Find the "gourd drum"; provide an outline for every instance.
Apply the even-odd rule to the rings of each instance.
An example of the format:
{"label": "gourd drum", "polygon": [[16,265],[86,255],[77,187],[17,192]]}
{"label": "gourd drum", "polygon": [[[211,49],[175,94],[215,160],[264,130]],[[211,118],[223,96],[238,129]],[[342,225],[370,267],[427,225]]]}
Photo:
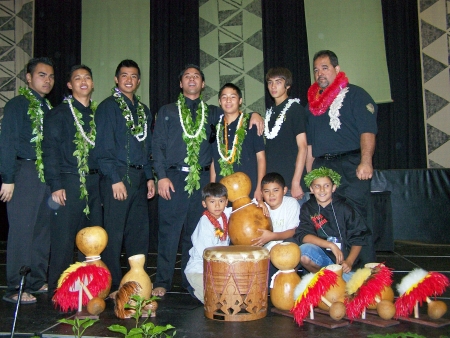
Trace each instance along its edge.
{"label": "gourd drum", "polygon": [[227,188],[229,201],[232,202],[233,210],[228,223],[229,225],[229,233],[230,239],[233,245],[249,245],[253,244],[252,239],[262,236],[258,229],[263,229],[272,231],[272,226],[271,219],[265,216],[262,209],[253,204],[249,196],[251,189],[251,180],[244,172],[237,172],[221,179],[220,182]]}
{"label": "gourd drum", "polygon": [[214,320],[227,321],[250,321],[265,317],[267,313],[268,301],[268,284],[269,252],[266,248],[239,245],[225,247],[221,246],[206,248],[203,253],[204,267],[204,308],[206,317]]}

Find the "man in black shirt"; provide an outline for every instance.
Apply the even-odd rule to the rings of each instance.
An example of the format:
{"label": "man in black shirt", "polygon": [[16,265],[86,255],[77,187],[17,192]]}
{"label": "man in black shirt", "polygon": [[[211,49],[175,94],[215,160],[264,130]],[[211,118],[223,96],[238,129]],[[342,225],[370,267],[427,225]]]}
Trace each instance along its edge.
{"label": "man in black shirt", "polygon": [[101,172],[101,189],[104,199],[104,227],[108,234],[108,244],[102,256],[112,275],[112,290],[116,290],[119,286],[122,276],[120,262],[121,247],[123,242],[128,256],[148,253],[149,227],[147,199],[154,196],[155,188],[150,158],[152,153],[151,136],[150,129],[152,118],[148,107],[141,103],[138,97],[134,94],[140,82],[140,69],[136,62],[129,60],[123,60],[117,67],[115,77],[117,87],[113,88],[113,95],[107,98],[99,104],[95,117],[95,121],[97,130],[95,152]]}
{"label": "man in black shirt", "polygon": [[[52,296],[57,286],[58,279],[63,271],[73,263],[73,253],[76,234],[81,229],[87,226],[102,225],[102,208],[100,199],[98,166],[91,153],[95,143],[95,129],[94,116],[97,104],[91,101],[91,96],[94,86],[91,69],[84,65],[77,65],[72,67],[69,73],[67,85],[72,94],[44,117],[43,160],[46,183],[50,186],[53,201],[59,205],[58,209],[52,212],[51,223],[51,250],[48,281],[49,287],[49,296]],[[79,155],[74,155],[75,151]]]}
{"label": "man in black shirt", "polygon": [[43,135],[42,122],[44,115],[50,111],[51,105],[44,97],[52,90],[54,83],[54,73],[52,61],[47,58],[35,58],[28,61],[26,78],[29,87],[19,89],[20,94],[9,101],[4,108],[4,115],[0,137],[0,170],[2,177],[2,185],[0,191],[0,201],[7,202],[9,229],[7,245],[7,281],[8,289],[2,300],[16,303],[18,296],[17,287],[20,281],[19,271],[23,265],[31,268],[31,272],[27,275],[25,288],[21,298],[21,304],[35,303],[36,299],[31,292],[47,292],[46,278],[50,245],[49,223],[50,209],[47,203],[50,195],[50,191],[44,182],[42,162],[42,152],[41,143]]}

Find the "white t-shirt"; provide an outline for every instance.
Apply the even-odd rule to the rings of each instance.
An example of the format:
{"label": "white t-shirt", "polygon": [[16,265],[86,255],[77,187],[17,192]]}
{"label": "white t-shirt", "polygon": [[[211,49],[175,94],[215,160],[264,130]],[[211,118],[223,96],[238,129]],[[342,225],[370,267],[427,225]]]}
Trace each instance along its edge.
{"label": "white t-shirt", "polygon": [[[190,258],[185,269],[185,273],[203,273],[203,253],[206,248],[216,246],[228,246],[230,241],[228,234],[226,240],[222,241],[215,234],[215,228],[206,216],[202,215],[191,237],[193,247],[189,250]],[[232,210],[231,206],[224,209],[225,216],[229,219]],[[223,222],[221,216],[218,220],[223,229]]]}
{"label": "white t-shirt", "polygon": [[[294,197],[283,196],[283,200],[281,204],[277,209],[273,210],[266,204],[269,210],[270,215],[272,222],[273,232],[282,232],[291,229],[295,229],[299,224],[300,207],[298,202]],[[281,240],[276,241],[270,241],[263,246],[270,251],[273,246],[284,241]]]}

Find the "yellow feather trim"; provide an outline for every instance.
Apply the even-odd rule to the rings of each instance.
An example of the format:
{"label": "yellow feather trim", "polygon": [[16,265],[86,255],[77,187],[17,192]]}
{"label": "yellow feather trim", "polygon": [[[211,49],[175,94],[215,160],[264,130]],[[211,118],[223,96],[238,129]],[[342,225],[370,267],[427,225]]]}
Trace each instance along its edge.
{"label": "yellow feather trim", "polygon": [[86,266],[86,263],[82,262],[76,262],[68,267],[61,275],[58,281],[58,289],[62,285],[66,277],[71,273],[77,270],[79,267]]}
{"label": "yellow feather trim", "polygon": [[353,275],[346,285],[346,291],[348,295],[351,295],[355,293],[371,275],[372,271],[370,268],[359,268]]}

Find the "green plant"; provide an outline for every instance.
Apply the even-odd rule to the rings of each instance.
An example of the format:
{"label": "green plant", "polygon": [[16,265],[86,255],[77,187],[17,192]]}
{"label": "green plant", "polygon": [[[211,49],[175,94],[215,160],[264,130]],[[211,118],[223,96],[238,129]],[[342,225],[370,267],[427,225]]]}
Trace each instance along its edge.
{"label": "green plant", "polygon": [[[164,332],[176,328],[168,323],[166,326],[157,326],[151,322],[146,323],[148,317],[144,321],[139,327],[139,322],[140,318],[145,310],[145,307],[153,301],[160,298],[154,296],[149,299],[146,299],[138,295],[131,295],[132,304],[125,304],[125,308],[133,309],[134,311],[132,318],[134,318],[136,322],[135,328],[131,328],[129,332],[126,327],[117,324],[109,326],[108,328],[110,331],[117,332],[124,334],[125,338],[156,338],[164,336],[167,337],[171,337],[175,336],[176,332],[175,330],[171,335]],[[147,313],[150,317],[151,310],[149,309]]]}
{"label": "green plant", "polygon": [[90,318],[83,319],[79,319],[77,318],[73,320],[69,319],[62,319],[58,320],[58,322],[70,325],[72,326],[72,330],[74,333],[75,337],[81,338],[83,334],[86,329],[94,324],[99,320],[97,319],[88,319]]}
{"label": "green plant", "polygon": [[425,336],[420,335],[408,332],[406,333],[396,333],[384,335],[378,334],[376,334],[369,335],[366,337],[371,338],[425,338]]}

